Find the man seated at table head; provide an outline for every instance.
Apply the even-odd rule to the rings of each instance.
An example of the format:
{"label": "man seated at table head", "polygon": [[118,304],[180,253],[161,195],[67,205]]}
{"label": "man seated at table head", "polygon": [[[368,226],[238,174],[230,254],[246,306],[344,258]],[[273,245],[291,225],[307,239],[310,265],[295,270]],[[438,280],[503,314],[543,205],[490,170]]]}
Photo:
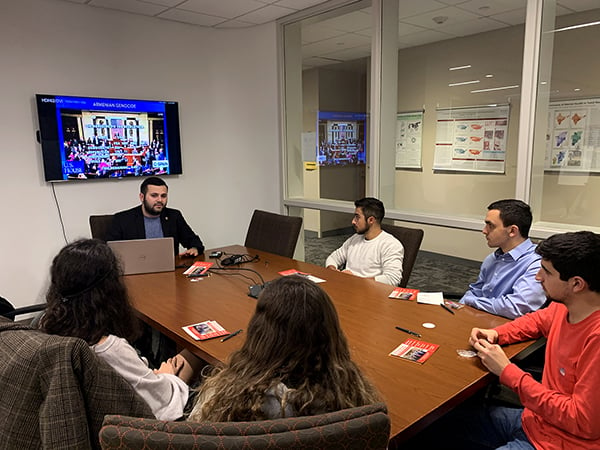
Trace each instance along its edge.
{"label": "man seated at table head", "polygon": [[484,227],[482,231],[486,238],[488,246],[497,249],[483,260],[477,281],[469,285],[469,289],[460,300],[463,303],[490,313],[512,319],[540,308],[546,300],[541,285],[534,279],[540,267],[540,257],[535,251],[535,246],[528,237],[532,221],[532,214],[529,205],[517,199],[504,199],[489,204]]}
{"label": "man seated at table head", "polygon": [[343,272],[366,278],[371,278],[383,283],[398,286],[402,278],[404,249],[402,245],[395,237],[381,229],[381,225],[385,212],[384,204],[376,198],[368,197],[355,201],[355,210],[352,225],[356,233],[344,242],[342,246],[329,255],[325,262],[326,267],[335,270],[339,270],[344,267]]}
{"label": "man seated at table head", "polygon": [[[469,425],[483,431],[477,440],[485,438],[487,442],[479,442],[495,448],[517,439],[522,446],[513,445],[509,448],[580,449],[600,448],[600,335],[600,235],[587,231],[554,235],[540,243],[536,251],[542,256],[541,267],[536,277],[551,302],[549,306],[493,329],[472,329],[469,341],[486,367],[500,378],[500,382],[518,394],[524,409],[497,407],[483,414],[484,426]],[[500,346],[547,336],[546,360],[541,384],[509,360]]]}
{"label": "man seated at table head", "polygon": [[167,237],[173,237],[175,254],[179,253],[179,244],[188,249],[180,255],[189,256],[196,256],[204,251],[204,246],[199,237],[190,227],[179,210],[167,208],[168,192],[168,187],[164,180],[153,176],[145,179],[141,184],[139,197],[141,205],[116,213],[113,219],[112,226],[107,235],[107,241],[116,240],[147,239]]}

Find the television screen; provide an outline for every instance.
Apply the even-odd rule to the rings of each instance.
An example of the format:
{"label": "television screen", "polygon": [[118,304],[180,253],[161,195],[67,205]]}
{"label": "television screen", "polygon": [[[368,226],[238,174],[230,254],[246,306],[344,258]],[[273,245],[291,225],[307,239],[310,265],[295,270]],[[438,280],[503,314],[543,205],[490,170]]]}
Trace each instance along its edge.
{"label": "television screen", "polygon": [[367,113],[337,112],[318,111],[318,128],[317,157],[320,166],[360,165],[366,163],[366,123]]}
{"label": "television screen", "polygon": [[45,177],[46,181],[97,179],[153,175],[182,174],[178,102],[81,97],[36,94],[40,131],[37,139],[41,142]]}

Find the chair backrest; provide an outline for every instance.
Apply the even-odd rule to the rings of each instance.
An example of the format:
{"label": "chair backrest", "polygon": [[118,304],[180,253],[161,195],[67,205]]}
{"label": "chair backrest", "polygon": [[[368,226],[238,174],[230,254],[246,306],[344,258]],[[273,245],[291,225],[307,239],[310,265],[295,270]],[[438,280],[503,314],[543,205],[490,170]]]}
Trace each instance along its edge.
{"label": "chair backrest", "polygon": [[113,217],[113,213],[108,215],[91,215],[89,218],[89,222],[91,233],[92,238],[98,239],[106,241],[106,236],[112,225]]}
{"label": "chair backrest", "polygon": [[282,215],[259,210],[255,210],[252,217],[247,233],[244,246],[292,258],[302,225],[302,218]]}
{"label": "chair backrest", "polygon": [[338,450],[345,449],[386,449],[389,439],[390,423],[384,403],[376,404],[319,415],[252,422],[171,422],[110,415],[105,418],[100,434],[101,449],[192,449],[210,448],[215,449],[318,449]]}
{"label": "chair backrest", "polygon": [[153,417],[150,407],[136,394],[131,385],[105,362],[97,358],[86,342],[81,339],[50,335],[23,325],[0,318],[0,395],[0,435],[4,444],[0,444],[0,448],[15,448],[82,449],[99,448],[99,434],[105,414],[126,414],[141,417]]}
{"label": "chair backrest", "polygon": [[416,229],[382,223],[381,228],[395,237],[401,242],[404,248],[403,270],[402,279],[399,286],[402,287],[406,287],[411,273],[425,232],[421,229]]}

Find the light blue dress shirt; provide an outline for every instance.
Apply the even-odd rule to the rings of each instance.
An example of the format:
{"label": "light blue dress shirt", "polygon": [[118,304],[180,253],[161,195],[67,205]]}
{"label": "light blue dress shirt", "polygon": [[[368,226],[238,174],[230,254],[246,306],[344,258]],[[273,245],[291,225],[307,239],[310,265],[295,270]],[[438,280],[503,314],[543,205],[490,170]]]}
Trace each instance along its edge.
{"label": "light blue dress shirt", "polygon": [[540,283],[534,279],[540,267],[542,257],[535,252],[536,245],[532,243],[530,239],[527,239],[506,254],[499,249],[486,257],[481,266],[478,280],[470,285],[468,290],[460,301],[465,304],[493,314],[513,319],[540,308],[547,299]]}

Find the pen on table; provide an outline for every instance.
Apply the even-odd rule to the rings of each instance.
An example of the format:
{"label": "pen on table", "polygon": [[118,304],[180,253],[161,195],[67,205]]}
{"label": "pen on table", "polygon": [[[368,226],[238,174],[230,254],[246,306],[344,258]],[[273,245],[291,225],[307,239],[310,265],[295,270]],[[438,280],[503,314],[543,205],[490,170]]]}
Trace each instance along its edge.
{"label": "pen on table", "polygon": [[415,332],[401,327],[396,326],[395,328],[399,330],[417,337],[421,337],[421,334]]}
{"label": "pen on table", "polygon": [[452,311],[449,307],[442,303],[442,304],[439,305],[447,311],[454,315],[455,314],[454,311]]}
{"label": "pen on table", "polygon": [[223,342],[231,338],[236,336],[242,332],[244,330],[240,329],[228,335],[221,339],[221,342]]}

